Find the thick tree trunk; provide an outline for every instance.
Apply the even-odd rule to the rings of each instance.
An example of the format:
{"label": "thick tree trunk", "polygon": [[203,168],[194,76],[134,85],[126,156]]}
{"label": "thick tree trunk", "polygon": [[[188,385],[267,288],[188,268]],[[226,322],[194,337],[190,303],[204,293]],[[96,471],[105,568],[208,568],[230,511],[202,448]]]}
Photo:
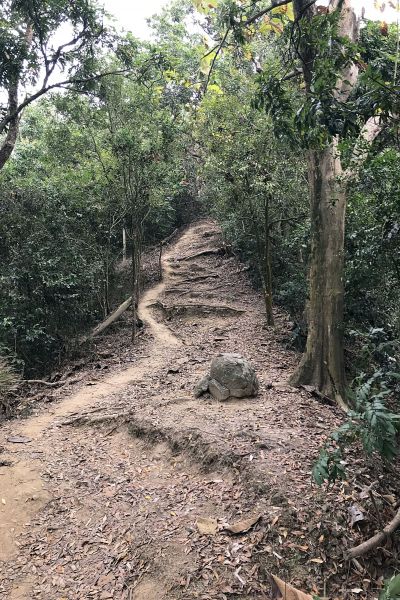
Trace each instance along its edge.
{"label": "thick tree trunk", "polygon": [[[1,171],[9,159],[14,149],[17,140],[19,129],[19,117],[15,116],[10,122],[8,126],[8,130],[5,138],[0,148],[0,169]],[[18,106],[18,84],[16,83],[10,85],[8,92],[8,110],[10,115],[16,111]]]}
{"label": "thick tree trunk", "polygon": [[346,185],[342,175],[341,163],[336,139],[326,149],[309,152],[309,173],[312,229],[311,236],[310,290],[307,310],[309,327],[306,351],[297,370],[290,381],[294,385],[314,385],[324,394],[335,398],[344,408],[345,380],[343,345],[343,326],[344,292],[343,272],[344,260],[344,238],[346,203]]}
{"label": "thick tree trunk", "polygon": [[[290,381],[294,385],[312,385],[328,396],[336,398],[339,405],[346,410],[345,397],[345,381],[343,337],[344,287],[344,236],[346,205],[346,177],[343,173],[337,139],[333,140],[326,148],[309,150],[309,180],[311,207],[311,263],[310,268],[308,314],[308,334],[306,350],[299,366]],[[333,0],[328,10],[340,10],[340,18],[338,24],[338,34],[355,43],[357,39],[359,24],[352,7],[351,0]],[[314,92],[312,83],[318,52],[314,41],[305,35],[300,40],[298,51],[301,58],[306,90],[310,95]],[[359,67],[354,63],[349,63],[339,76],[333,93],[339,103],[346,102],[357,80]],[[315,3],[311,3],[306,0],[294,0],[296,18],[311,20],[316,13]]]}

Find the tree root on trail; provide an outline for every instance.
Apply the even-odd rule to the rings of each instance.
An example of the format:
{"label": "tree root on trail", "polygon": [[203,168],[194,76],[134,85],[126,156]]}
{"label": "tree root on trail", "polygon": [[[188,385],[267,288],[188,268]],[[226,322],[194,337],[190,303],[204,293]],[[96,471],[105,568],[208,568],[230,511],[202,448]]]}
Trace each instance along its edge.
{"label": "tree root on trail", "polygon": [[203,297],[210,298],[217,295],[213,293],[220,289],[226,287],[226,283],[220,284],[210,288],[204,288],[197,290],[183,290],[183,291],[175,289],[175,291],[170,293],[175,294],[179,297],[186,295],[192,294],[193,298],[198,297]]}
{"label": "tree root on trail", "polygon": [[166,295],[173,294],[190,293],[191,290],[187,290],[185,289],[183,290],[176,287],[175,287],[165,290],[164,293]]}
{"label": "tree root on trail", "polygon": [[208,274],[210,275],[205,275],[190,277],[181,281],[178,285],[182,285],[194,283],[204,281],[208,279],[216,279],[220,278],[220,274]]}
{"label": "tree root on trail", "polygon": [[66,385],[71,385],[78,382],[82,380],[82,376],[78,378],[63,380],[61,380],[53,382],[49,382],[45,380],[22,380],[20,384],[41,385],[48,387],[53,387],[51,388],[60,387]]}
{"label": "tree root on trail", "polygon": [[364,555],[382,545],[390,536],[394,534],[396,530],[400,527],[400,510],[399,510],[393,520],[381,531],[369,539],[357,546],[349,550],[347,554],[347,559],[353,559]]}
{"label": "tree root on trail", "polygon": [[178,258],[177,260],[181,262],[181,261],[185,261],[194,259],[200,257],[210,255],[221,255],[219,256],[226,254],[226,249],[222,247],[223,248],[220,248],[204,250],[194,254]]}
{"label": "tree root on trail", "polygon": [[132,418],[133,412],[115,412],[117,413],[104,414],[93,416],[92,417],[92,413],[82,413],[72,417],[61,422],[60,425],[65,426],[84,426],[82,425],[95,426],[102,424],[116,423],[120,426]]}
{"label": "tree root on trail", "polygon": [[206,316],[213,314],[223,316],[237,316],[246,312],[246,310],[223,305],[204,304],[200,303],[186,304],[179,304],[168,306],[158,301],[149,306],[152,308],[161,310],[165,316],[170,318],[176,316]]}

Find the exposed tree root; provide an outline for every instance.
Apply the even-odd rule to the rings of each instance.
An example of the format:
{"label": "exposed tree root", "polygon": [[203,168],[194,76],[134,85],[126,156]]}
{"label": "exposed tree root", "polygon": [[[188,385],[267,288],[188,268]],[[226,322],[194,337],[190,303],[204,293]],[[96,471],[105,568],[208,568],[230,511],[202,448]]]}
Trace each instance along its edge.
{"label": "exposed tree root", "polygon": [[78,382],[83,378],[80,377],[78,378],[55,381],[56,382],[51,382],[44,380],[24,380],[21,382],[22,384],[41,385],[52,388],[61,387],[65,385],[71,385]]}
{"label": "exposed tree root", "polygon": [[185,289],[183,290],[179,288],[175,287],[167,290],[165,290],[164,294],[167,295],[172,294],[172,295],[184,293],[188,293],[192,290],[187,290]]}
{"label": "exposed tree root", "polygon": [[202,281],[213,278],[214,279],[219,278],[221,277],[217,274],[211,274],[207,275],[197,276],[191,277],[181,281],[180,285],[183,285],[189,283],[193,283]]}
{"label": "exposed tree root", "polygon": [[364,555],[368,553],[382,545],[390,536],[394,534],[396,530],[400,527],[400,510],[399,510],[393,520],[381,531],[369,539],[357,546],[349,550],[347,554],[347,559],[353,559]]}
{"label": "exposed tree root", "polygon": [[162,312],[166,317],[171,318],[177,316],[207,316],[211,314],[222,316],[239,316],[247,311],[244,309],[240,309],[224,305],[203,304],[198,303],[188,304],[178,304],[170,306],[167,306],[160,302],[157,302],[149,306],[162,311]]}
{"label": "exposed tree root", "polygon": [[200,257],[210,255],[223,255],[226,253],[226,249],[222,247],[223,248],[219,248],[204,250],[194,254],[178,258],[178,261],[186,261],[194,259]]}
{"label": "exposed tree root", "polygon": [[181,431],[168,427],[160,428],[145,420],[139,419],[129,419],[128,432],[135,437],[145,439],[151,443],[166,442],[173,453],[185,452],[192,456],[200,465],[207,469],[213,468],[217,466],[232,466],[236,463],[241,460],[242,456],[235,453],[224,454],[212,448],[212,442],[207,440],[203,437],[202,433],[208,434],[208,432],[203,432],[199,429],[194,427]]}
{"label": "exposed tree root", "polygon": [[66,426],[81,426],[85,425],[92,426],[96,426],[102,424],[116,423],[119,425],[126,423],[132,416],[132,412],[117,412],[109,414],[102,414],[94,416],[90,413],[82,413],[61,422],[61,425]]}

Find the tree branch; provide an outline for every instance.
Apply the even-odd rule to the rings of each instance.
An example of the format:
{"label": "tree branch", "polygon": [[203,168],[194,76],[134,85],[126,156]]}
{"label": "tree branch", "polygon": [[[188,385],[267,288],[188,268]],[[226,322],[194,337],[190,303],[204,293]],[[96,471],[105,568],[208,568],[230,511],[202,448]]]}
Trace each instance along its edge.
{"label": "tree branch", "polygon": [[12,111],[9,111],[9,114],[0,121],[0,133],[2,133],[8,124],[12,122],[14,118],[18,117],[23,110],[33,102],[51,90],[62,87],[87,83],[98,80],[104,77],[112,75],[122,75],[127,73],[132,70],[129,68],[124,69],[109,71],[85,78],[71,78],[43,87],[35,93],[28,97]]}
{"label": "tree branch", "polygon": [[219,54],[221,51],[225,43],[227,38],[230,31],[230,28],[228,28],[225,33],[211,63],[208,75],[204,90],[204,93],[208,92],[207,91],[211,76],[212,73],[217,59]]}
{"label": "tree branch", "polygon": [[267,8],[260,11],[253,16],[246,20],[241,26],[247,27],[261,18],[269,12],[278,7],[289,4],[292,0],[280,0],[267,7]]}
{"label": "tree branch", "polygon": [[359,137],[355,145],[350,165],[346,170],[344,174],[346,178],[349,178],[353,173],[367,158],[369,149],[372,143],[382,131],[382,125],[378,117],[370,117],[362,129]]}
{"label": "tree branch", "polygon": [[[19,128],[19,117],[14,115],[8,122],[9,126],[6,137],[0,149],[0,170],[2,169],[10,157],[16,144]],[[10,85],[8,92],[9,113],[16,113],[18,105],[18,82]]]}
{"label": "tree branch", "polygon": [[350,559],[356,558],[364,555],[382,545],[400,526],[400,510],[399,510],[392,521],[381,531],[376,534],[376,535],[357,546],[349,550],[347,554],[347,558]]}

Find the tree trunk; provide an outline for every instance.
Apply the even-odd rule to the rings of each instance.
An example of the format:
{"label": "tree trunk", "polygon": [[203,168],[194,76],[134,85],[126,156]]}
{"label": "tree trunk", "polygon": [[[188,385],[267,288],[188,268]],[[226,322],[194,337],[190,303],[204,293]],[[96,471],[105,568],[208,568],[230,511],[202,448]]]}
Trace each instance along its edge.
{"label": "tree trunk", "polygon": [[136,229],[134,223],[134,217],[132,214],[131,241],[131,284],[132,306],[132,343],[135,343],[136,339],[137,317],[137,250]]}
{"label": "tree trunk", "polygon": [[344,259],[344,238],[346,203],[346,183],[341,179],[342,169],[336,139],[324,150],[309,151],[309,173],[311,212],[311,241],[310,292],[307,312],[309,329],[306,350],[299,366],[291,380],[292,385],[314,385],[324,394],[330,397],[335,397],[339,404],[344,408],[345,380],[343,342],[344,285],[343,279]]}
{"label": "tree trunk", "polygon": [[[4,166],[9,159],[14,149],[18,135],[19,129],[19,117],[16,116],[9,122],[7,134],[0,148],[0,170],[2,170]],[[10,115],[16,111],[18,106],[18,84],[16,83],[10,85],[8,92],[8,110]]]}
{"label": "tree trunk", "polygon": [[132,316],[133,320],[132,325],[132,342],[135,343],[136,339],[138,315],[138,306],[140,298],[140,277],[141,265],[142,243],[142,233],[141,228],[134,222],[134,218],[132,215],[131,243],[132,261],[131,281],[132,299]]}
{"label": "tree trunk", "polygon": [[125,225],[122,230],[122,259],[125,264],[127,260],[127,247],[126,230]]}
{"label": "tree trunk", "polygon": [[273,292],[272,287],[271,249],[270,233],[271,225],[270,227],[269,209],[270,199],[268,195],[265,200],[264,213],[264,254],[263,277],[263,283],[265,304],[267,323],[270,326],[274,326],[273,306],[272,299]]}
{"label": "tree trunk", "polygon": [[[293,385],[313,385],[324,394],[335,399],[342,408],[347,409],[344,399],[346,386],[344,364],[343,334],[344,290],[344,236],[346,205],[346,177],[343,173],[338,145],[338,138],[334,138],[328,147],[310,150],[308,160],[311,209],[311,258],[309,284],[308,321],[308,334],[306,350],[298,368],[290,380]],[[333,0],[329,9],[340,11],[337,34],[355,43],[358,37],[359,25],[350,0]],[[313,94],[313,76],[318,53],[314,40],[306,35],[300,36],[298,52],[301,59],[306,91]],[[359,67],[354,63],[350,62],[339,75],[333,94],[338,102],[345,104],[357,80]],[[315,3],[311,3],[307,0],[293,0],[296,18],[310,21],[316,13]]]}

